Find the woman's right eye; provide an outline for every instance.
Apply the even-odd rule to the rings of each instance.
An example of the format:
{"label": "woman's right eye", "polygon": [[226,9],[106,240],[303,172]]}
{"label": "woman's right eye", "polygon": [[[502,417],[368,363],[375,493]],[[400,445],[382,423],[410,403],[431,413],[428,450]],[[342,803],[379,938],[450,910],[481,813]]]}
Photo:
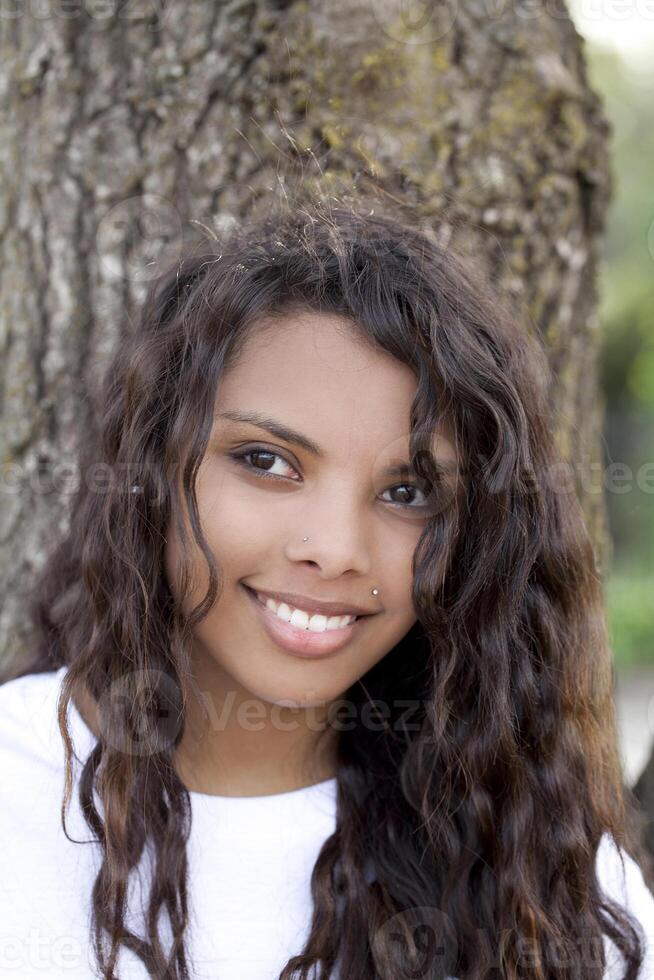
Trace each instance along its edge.
{"label": "woman's right eye", "polygon": [[263,478],[274,479],[285,479],[286,477],[282,474],[274,474],[247,461],[249,457],[266,457],[273,460],[280,460],[287,466],[297,472],[285,458],[279,454],[263,448],[252,448],[247,450],[234,452],[228,454],[236,463],[255,475]]}

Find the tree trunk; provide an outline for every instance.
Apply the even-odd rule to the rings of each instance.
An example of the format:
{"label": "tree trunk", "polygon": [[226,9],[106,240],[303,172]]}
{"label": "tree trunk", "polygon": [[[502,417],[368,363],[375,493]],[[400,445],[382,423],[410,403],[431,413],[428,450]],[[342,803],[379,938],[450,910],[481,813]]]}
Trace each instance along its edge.
{"label": "tree trunk", "polygon": [[78,477],[75,464],[78,433],[92,421],[87,392],[94,391],[112,349],[124,334],[149,281],[177,256],[179,248],[224,221],[245,214],[263,197],[283,194],[287,180],[316,180],[327,194],[359,170],[369,171],[399,197],[424,202],[425,214],[441,240],[476,257],[498,278],[546,341],[554,365],[561,449],[573,468],[599,565],[605,571],[610,556],[600,474],[602,405],[598,395],[596,289],[598,247],[610,193],[606,119],[586,77],[582,43],[563,5],[497,0],[454,0],[428,5],[391,0],[234,0],[222,3],[96,2],[8,9],[0,20],[2,63],[1,285],[3,369],[1,374],[3,497],[0,519],[0,647],[4,661],[29,658],[22,605],[31,574],[66,528],[68,499]]}

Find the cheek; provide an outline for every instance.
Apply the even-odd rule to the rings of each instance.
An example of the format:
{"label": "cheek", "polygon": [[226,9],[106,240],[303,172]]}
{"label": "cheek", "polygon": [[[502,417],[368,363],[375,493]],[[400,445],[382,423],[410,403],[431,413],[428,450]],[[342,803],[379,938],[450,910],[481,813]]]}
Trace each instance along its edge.
{"label": "cheek", "polygon": [[164,569],[166,580],[171,593],[177,596],[177,585],[175,571],[177,561],[176,550],[173,543],[170,529],[166,535],[166,540],[163,557]]}
{"label": "cheek", "polygon": [[412,563],[418,534],[408,538],[401,538],[395,542],[396,547],[383,550],[383,559],[372,566],[371,575],[372,587],[379,585],[381,603],[399,625],[416,616],[412,600],[412,590],[413,578]]}
{"label": "cheek", "polygon": [[275,536],[275,529],[252,504],[245,495],[225,493],[220,497],[215,493],[212,499],[198,499],[201,525],[210,549],[218,561],[227,568],[244,566],[245,570],[255,556],[260,557],[268,539]]}

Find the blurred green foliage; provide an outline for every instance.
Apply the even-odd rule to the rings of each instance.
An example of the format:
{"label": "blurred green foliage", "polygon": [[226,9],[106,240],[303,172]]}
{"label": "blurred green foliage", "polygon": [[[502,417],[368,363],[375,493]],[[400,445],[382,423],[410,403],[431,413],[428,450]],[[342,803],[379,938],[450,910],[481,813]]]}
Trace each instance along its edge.
{"label": "blurred green foliage", "polygon": [[654,592],[654,574],[645,567],[627,563],[624,569],[616,566],[606,583],[605,596],[611,646],[615,654],[616,663],[619,667],[654,662],[654,639],[652,603]]}
{"label": "blurred green foliage", "polygon": [[[601,385],[606,401],[605,462],[627,463],[635,477],[628,493],[606,493],[614,551],[613,565],[605,585],[609,630],[617,665],[654,662],[654,482],[652,478],[654,455],[654,195],[652,185],[654,154],[654,60],[646,67],[641,63],[629,62],[615,50],[586,40],[585,49],[590,82],[601,97],[612,129],[611,150],[614,190],[604,242],[600,278],[600,320],[603,342],[600,366]],[[648,479],[636,480],[637,473],[650,474]]]}

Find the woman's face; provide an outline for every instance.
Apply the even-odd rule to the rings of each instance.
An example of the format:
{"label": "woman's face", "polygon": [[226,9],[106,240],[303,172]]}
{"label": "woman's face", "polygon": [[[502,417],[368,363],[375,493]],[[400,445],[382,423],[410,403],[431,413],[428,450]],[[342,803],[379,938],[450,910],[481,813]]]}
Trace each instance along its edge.
{"label": "woman's face", "polygon": [[[229,687],[274,704],[306,707],[335,700],[391,650],[417,620],[411,597],[413,551],[428,518],[419,508],[426,502],[417,477],[385,472],[390,463],[409,463],[409,411],[418,384],[411,370],[384,352],[376,351],[356,337],[346,319],[308,311],[262,323],[248,339],[239,362],[224,377],[217,395],[214,426],[197,478],[196,492],[203,531],[223,575],[223,590],[207,617],[195,629],[195,660],[201,678],[220,677]],[[249,590],[294,593],[318,600],[357,605],[374,614],[359,619],[341,649],[316,658],[289,651],[267,631],[255,598]],[[320,449],[320,455],[254,424],[225,417],[256,412],[300,434]],[[183,604],[186,613],[204,597],[209,578],[202,552],[193,543],[195,592]],[[177,595],[179,546],[172,524],[165,549],[166,575]],[[453,441],[440,434],[433,448],[438,461],[456,461]],[[231,454],[251,453],[239,463]]]}

